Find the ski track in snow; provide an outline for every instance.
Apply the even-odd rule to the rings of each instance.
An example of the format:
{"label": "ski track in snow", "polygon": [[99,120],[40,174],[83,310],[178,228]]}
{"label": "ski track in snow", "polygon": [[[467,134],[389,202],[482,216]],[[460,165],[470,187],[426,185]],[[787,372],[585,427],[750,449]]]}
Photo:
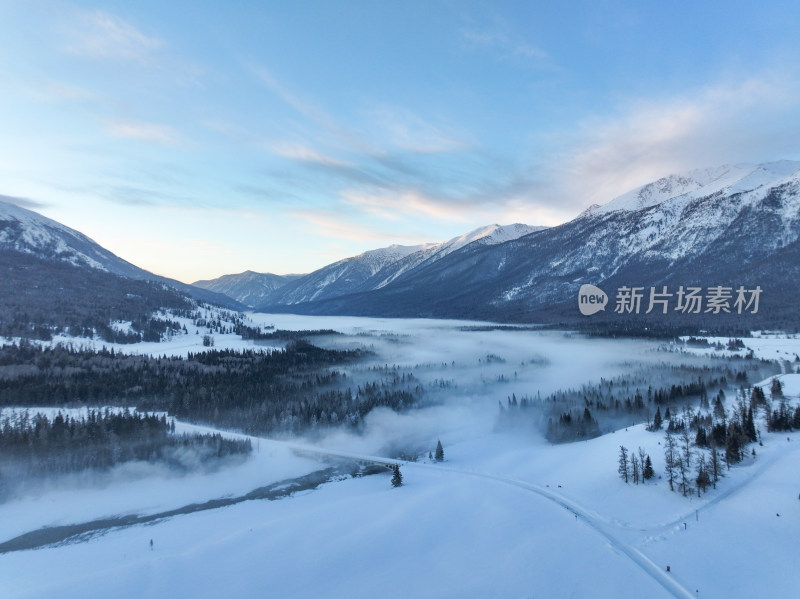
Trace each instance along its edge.
{"label": "ski track in snow", "polygon": [[[385,466],[398,465],[408,468],[453,475],[471,476],[536,494],[575,515],[576,520],[589,527],[606,540],[611,550],[620,555],[624,555],[663,588],[673,597],[684,599],[695,596],[676,573],[668,573],[649,558],[634,544],[645,545],[664,538],[665,534],[672,530],[679,530],[682,524],[691,518],[694,512],[706,511],[723,500],[738,493],[761,476],[783,458],[797,450],[798,444],[785,444],[782,449],[761,458],[761,466],[751,474],[738,480],[703,504],[668,522],[657,524],[646,528],[634,527],[625,522],[607,518],[594,510],[589,509],[549,487],[545,487],[523,480],[482,471],[453,467],[441,464],[429,464],[329,449],[309,445],[258,437],[250,437],[258,441],[278,445],[300,453],[368,462]],[[179,423],[187,428],[203,432],[211,431],[222,432],[227,436],[246,437],[245,435],[184,423]],[[625,535],[633,540],[625,540]]]}
{"label": "ski track in snow", "polygon": [[[735,482],[724,490],[716,494],[702,505],[669,522],[649,528],[638,528],[639,532],[662,533],[677,528],[692,517],[695,512],[704,512],[725,499],[736,495],[752,482],[759,478],[772,467],[777,462],[788,454],[796,450],[800,447],[797,443],[787,444],[789,447],[782,451],[777,451],[766,457],[761,460],[761,465],[757,470]],[[651,537],[646,540],[654,539],[657,537]]]}
{"label": "ski track in snow", "polygon": [[321,455],[346,458],[388,465],[401,465],[406,467],[478,477],[535,493],[574,514],[579,519],[606,539],[611,549],[626,556],[673,596],[680,599],[696,597],[673,576],[669,575],[635,547],[612,532],[611,528],[618,525],[587,509],[573,501],[547,488],[516,479],[483,472],[438,465],[423,464],[394,459],[329,450],[311,446],[264,439],[267,441],[280,444],[300,452],[315,453]]}

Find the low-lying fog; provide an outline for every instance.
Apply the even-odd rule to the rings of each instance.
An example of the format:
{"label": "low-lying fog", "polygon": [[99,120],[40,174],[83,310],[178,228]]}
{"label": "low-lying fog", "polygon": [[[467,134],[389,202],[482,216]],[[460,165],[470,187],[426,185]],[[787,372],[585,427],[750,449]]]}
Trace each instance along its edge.
{"label": "low-lying fog", "polygon": [[[366,453],[383,453],[394,450],[426,450],[440,438],[446,444],[496,432],[499,402],[506,404],[508,397],[544,397],[559,390],[573,389],[630,373],[654,372],[653,378],[663,382],[663,376],[655,373],[673,365],[687,364],[697,367],[713,362],[708,358],[679,353],[674,346],[662,341],[590,338],[570,332],[536,330],[530,327],[508,327],[470,321],[412,319],[387,319],[255,314],[251,317],[261,325],[274,325],[277,329],[300,330],[332,329],[344,334],[337,336],[312,337],[311,342],[327,348],[366,348],[375,354],[359,366],[344,368],[353,387],[370,378],[369,367],[397,367],[399,373],[412,373],[424,390],[422,406],[399,414],[387,409],[376,409],[366,419],[367,425],[361,435],[335,431],[322,440],[322,445]],[[530,442],[543,442],[541,435],[530,435]]]}
{"label": "low-lying fog", "polygon": [[[764,374],[756,369],[770,368],[754,360],[729,360],[683,353],[681,347],[662,341],[591,338],[565,331],[545,331],[530,327],[510,327],[472,321],[412,319],[389,319],[250,314],[255,324],[278,329],[308,331],[333,330],[341,334],[308,336],[311,343],[327,348],[368,350],[366,359],[334,367],[347,375],[338,385],[341,390],[349,389],[351,398],[366,384],[384,384],[388,390],[409,390],[418,402],[397,411],[384,407],[374,408],[357,426],[319,427],[297,440],[339,450],[371,455],[396,456],[426,455],[440,438],[445,446],[494,435],[491,445],[501,441],[497,433],[503,433],[504,442],[532,445],[594,436],[649,419],[656,408],[651,404],[635,410],[597,411],[591,401],[599,396],[603,402],[632,397],[638,387],[644,396],[649,385],[656,388],[697,380],[698,369],[713,364],[714,372],[704,376],[708,381],[728,368],[737,371],[746,366],[756,375]],[[544,437],[550,421],[571,410],[578,421],[577,431],[568,430]],[[599,421],[588,433],[583,429],[584,385],[591,387],[588,393],[593,418]],[[527,397],[536,407],[523,412],[502,410],[512,396],[519,400]],[[75,416],[84,414],[86,409],[24,408],[31,415],[41,410],[52,419],[58,411]],[[582,390],[557,402],[543,401],[554,392]],[[16,412],[8,407],[0,412],[0,422]],[[598,390],[597,385],[614,379],[613,391],[607,386]],[[681,372],[673,366],[690,366]],[[274,346],[272,339],[263,346]],[[708,389],[711,396],[719,390]],[[347,414],[339,414],[341,423]]]}

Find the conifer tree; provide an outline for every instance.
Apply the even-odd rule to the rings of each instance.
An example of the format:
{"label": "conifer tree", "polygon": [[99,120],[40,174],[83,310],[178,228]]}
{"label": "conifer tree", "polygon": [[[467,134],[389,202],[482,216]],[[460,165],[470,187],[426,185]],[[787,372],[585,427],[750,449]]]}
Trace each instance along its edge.
{"label": "conifer tree", "polygon": [[393,474],[392,478],[391,483],[393,487],[398,487],[402,486],[403,482],[402,474],[401,474],[399,465],[395,464],[393,467]]}
{"label": "conifer tree", "polygon": [[726,420],[726,412],[720,394],[716,398],[714,403],[713,414],[716,419],[724,423]]}
{"label": "conifer tree", "polygon": [[645,464],[643,470],[643,480],[649,480],[653,478],[655,474],[653,468],[650,456],[648,454],[646,457]]}
{"label": "conifer tree", "polygon": [[444,454],[443,447],[440,440],[438,440],[435,452],[435,461],[440,462],[444,460]]}
{"label": "conifer tree", "polygon": [[656,431],[661,429],[663,420],[659,406],[655,414],[652,425],[651,430]]}
{"label": "conifer tree", "polygon": [[695,444],[699,447],[704,447],[708,445],[706,428],[702,426],[698,426],[697,432],[695,440]]}
{"label": "conifer tree", "polygon": [[741,459],[742,444],[741,441],[741,430],[737,422],[732,422],[728,430],[725,448],[725,458],[728,468],[733,464],[738,463]]}
{"label": "conifer tree", "polygon": [[685,463],[687,468],[691,470],[694,453],[691,446],[691,440],[688,431],[688,427],[681,428],[680,437],[680,442],[682,455],[682,459]]}
{"label": "conifer tree", "polygon": [[757,441],[757,435],[755,426],[754,421],[753,410],[754,409],[750,408],[747,410],[747,414],[745,422],[745,432],[749,441],[753,442]]}
{"label": "conifer tree", "polygon": [[701,456],[698,462],[697,470],[696,485],[697,483],[698,496],[700,496],[700,491],[705,492],[711,481],[707,469],[705,455],[701,453]]}
{"label": "conifer tree", "polygon": [[754,386],[751,393],[750,404],[751,408],[755,409],[759,406],[766,406],[766,397],[762,388],[757,386]]}

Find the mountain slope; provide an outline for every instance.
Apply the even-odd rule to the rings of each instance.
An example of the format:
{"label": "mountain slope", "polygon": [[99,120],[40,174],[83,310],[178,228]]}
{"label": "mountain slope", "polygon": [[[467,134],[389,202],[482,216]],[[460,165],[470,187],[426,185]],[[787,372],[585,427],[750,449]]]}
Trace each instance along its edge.
{"label": "mountain slope", "polygon": [[225,295],[234,299],[244,305],[251,308],[262,303],[273,294],[276,290],[290,282],[299,278],[303,275],[288,275],[282,276],[269,273],[259,273],[248,270],[242,273],[225,275],[211,280],[202,280],[192,283],[193,286]]}
{"label": "mountain slope", "polygon": [[[318,314],[460,317],[532,322],[560,320],[587,322],[577,311],[577,291],[584,282],[598,285],[608,293],[610,302],[606,311],[594,317],[592,322],[618,318],[613,312],[616,290],[623,285],[648,287],[667,284],[674,293],[680,285],[763,287],[761,315],[747,320],[727,315],[700,315],[691,319],[713,324],[724,322],[792,322],[794,294],[800,293],[800,162],[786,162],[710,169],[668,177],[618,198],[605,206],[591,209],[566,224],[496,245],[470,244],[379,289],[291,307],[291,311]],[[665,320],[688,322],[690,315],[670,311]]]}
{"label": "mountain slope", "polygon": [[164,277],[159,276],[135,266],[102,247],[85,235],[37,213],[0,200],[0,250],[30,255],[48,261],[68,264],[80,268],[88,268],[132,279],[154,281],[166,284],[195,298],[235,309],[242,308],[241,304],[224,295],[201,289]]}
{"label": "mountain slope", "polygon": [[348,258],[322,268],[282,287],[265,299],[261,307],[277,305],[292,305],[325,300],[384,287],[396,279],[407,275],[422,265],[431,264],[471,244],[492,245],[544,229],[521,224],[515,224],[506,226],[492,225],[480,228],[442,243],[413,246],[394,245],[384,248],[369,251],[354,257]]}

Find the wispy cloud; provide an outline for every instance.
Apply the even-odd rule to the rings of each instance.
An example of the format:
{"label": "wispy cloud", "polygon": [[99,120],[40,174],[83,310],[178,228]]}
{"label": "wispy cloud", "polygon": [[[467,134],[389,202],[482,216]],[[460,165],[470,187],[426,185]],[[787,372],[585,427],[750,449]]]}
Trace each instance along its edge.
{"label": "wispy cloud", "polygon": [[789,76],[771,79],[753,79],[710,86],[686,95],[659,100],[634,100],[627,103],[618,115],[584,122],[562,154],[546,167],[552,186],[542,197],[549,202],[556,195],[568,198],[570,205],[584,207],[592,203],[604,203],[633,188],[669,174],[704,166],[715,166],[727,163],[749,162],[797,156],[800,151],[800,113],[798,80]]}
{"label": "wispy cloud", "polygon": [[70,83],[53,79],[45,79],[41,80],[35,80],[26,85],[26,90],[29,95],[37,100],[52,103],[96,103],[100,101],[100,97],[95,93],[83,87]]}
{"label": "wispy cloud", "polygon": [[107,124],[106,130],[109,135],[116,138],[129,139],[164,145],[172,145],[178,143],[179,137],[176,131],[170,127],[151,123],[130,121],[120,121]]}
{"label": "wispy cloud", "polygon": [[383,106],[374,110],[371,115],[371,119],[376,130],[376,134],[389,146],[410,152],[421,154],[429,154],[451,152],[463,150],[474,144],[470,139],[469,134],[462,131],[457,134],[439,125],[432,123],[405,109],[387,106]]}
{"label": "wispy cloud", "polygon": [[344,148],[361,152],[367,152],[372,150],[359,135],[343,127],[326,111],[308,99],[297,93],[281,82],[268,70],[260,66],[250,67],[257,80],[286,104],[311,124],[318,131],[325,134],[329,141]]}
{"label": "wispy cloud", "polygon": [[384,244],[394,241],[405,243],[422,243],[422,240],[409,239],[409,234],[405,231],[398,232],[375,227],[375,224],[359,224],[357,215],[343,215],[341,211],[325,210],[299,209],[291,212],[290,216],[312,226],[315,232],[319,235],[338,240]]}
{"label": "wispy cloud", "polygon": [[469,47],[486,49],[494,52],[503,57],[513,57],[541,61],[548,58],[548,53],[536,46],[515,38],[506,33],[498,31],[481,31],[473,29],[461,29],[461,35]]}
{"label": "wispy cloud", "polygon": [[347,162],[322,153],[302,143],[290,142],[280,142],[267,145],[267,149],[273,153],[288,159],[303,162],[314,163],[331,166],[351,166]]}
{"label": "wispy cloud", "polygon": [[33,210],[40,210],[49,207],[49,204],[28,198],[23,197],[11,196],[0,194],[0,202],[4,202],[12,204],[22,208]]}
{"label": "wispy cloud", "polygon": [[101,10],[80,12],[71,24],[68,33],[67,50],[74,54],[93,59],[133,60],[139,62],[144,62],[156,51],[164,45],[163,41],[144,33],[130,23],[117,16]]}
{"label": "wispy cloud", "polygon": [[470,216],[465,210],[468,202],[455,202],[427,195],[420,189],[387,189],[367,191],[368,190],[342,190],[341,195],[349,205],[367,213],[385,220],[397,220],[404,217],[423,217],[449,221],[456,221],[467,222]]}

